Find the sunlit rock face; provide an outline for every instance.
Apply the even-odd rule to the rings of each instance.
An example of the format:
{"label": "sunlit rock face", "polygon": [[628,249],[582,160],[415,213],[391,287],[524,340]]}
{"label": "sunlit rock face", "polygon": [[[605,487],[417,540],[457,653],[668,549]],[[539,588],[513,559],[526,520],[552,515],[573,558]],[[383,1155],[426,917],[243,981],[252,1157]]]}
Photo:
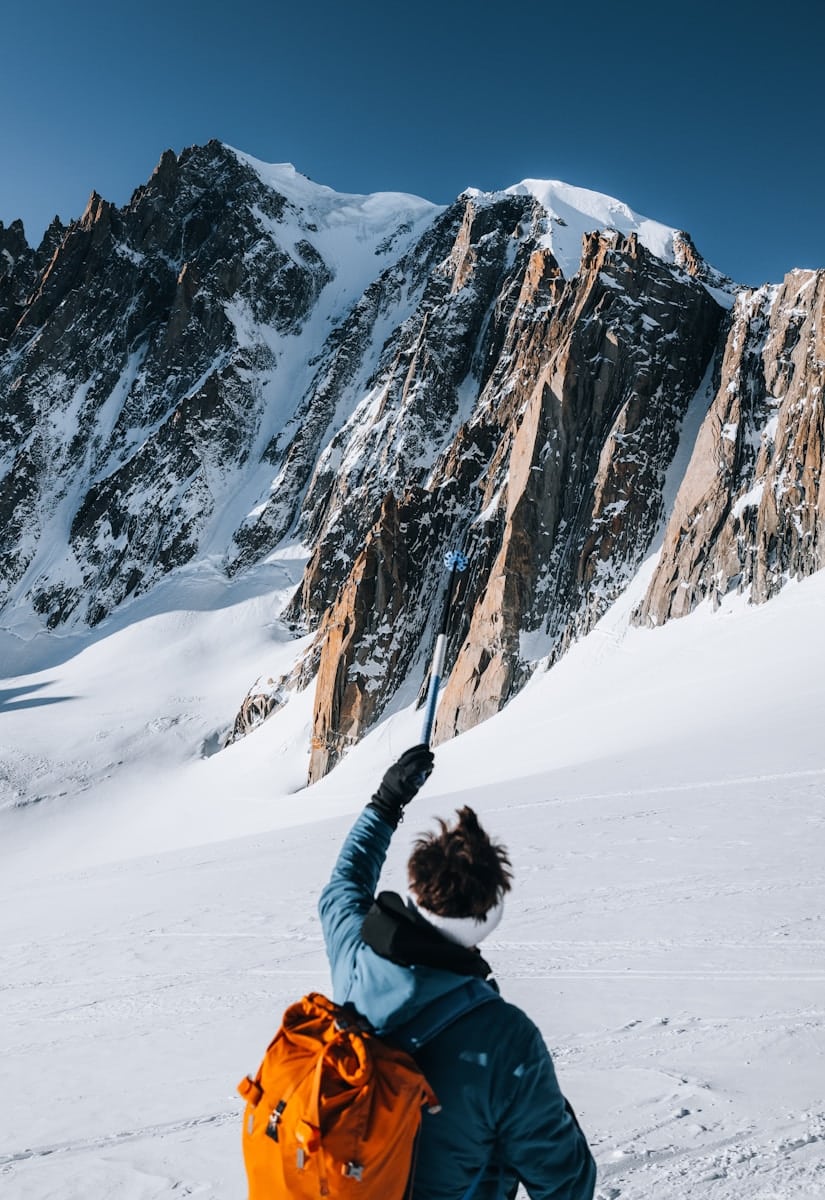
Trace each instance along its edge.
{"label": "sunlit rock face", "polygon": [[506,438],[510,452],[488,482],[491,504],[497,494],[501,531],[497,553],[473,609],[468,635],[459,653],[439,711],[436,739],[453,735],[493,713],[530,674],[538,658],[562,653],[572,638],[586,632],[621,591],[646,555],[663,514],[662,486],[677,446],[680,422],[714,351],[722,312],[699,283],[679,277],[630,238],[594,235],[586,241],[580,273],[563,290],[557,305],[540,314],[517,314],[506,356],[512,365],[500,385],[518,400]]}
{"label": "sunlit rock face", "polygon": [[823,443],[825,439],[825,323],[823,319],[825,272],[792,271],[781,285],[739,293],[720,363],[718,387],[702,427],[669,522],[657,570],[637,616],[640,622],[655,624],[688,613],[706,597],[716,604],[730,590],[746,591],[754,603],[770,599],[788,579],[804,577],[825,566],[825,485],[823,481]]}
{"label": "sunlit rock face", "polygon": [[[422,695],[443,601],[443,553],[461,546],[470,560],[455,594],[435,740],[447,739],[498,711],[539,666],[553,662],[606,611],[665,534],[661,559],[637,619],[655,624],[735,587],[761,602],[788,578],[822,566],[822,273],[793,272],[780,287],[745,293],[704,262],[688,236],[639,216],[616,200],[554,182],[528,181],[498,193],[466,192],[446,208],[406,195],[346,196],[214,142],[163,158],[153,176],[122,209],[93,194],[82,218],[66,227],[55,221],[34,251],[18,221],[0,230],[0,621],[7,625],[92,626],[175,571],[249,572],[286,548],[308,560],[301,583],[281,618],[309,644],[286,679],[270,679],[266,663],[236,716],[238,697],[228,698],[227,736],[241,738],[309,686],[315,694],[310,775],[320,779],[383,714]],[[676,454],[689,405],[705,404],[706,418],[672,513]]]}

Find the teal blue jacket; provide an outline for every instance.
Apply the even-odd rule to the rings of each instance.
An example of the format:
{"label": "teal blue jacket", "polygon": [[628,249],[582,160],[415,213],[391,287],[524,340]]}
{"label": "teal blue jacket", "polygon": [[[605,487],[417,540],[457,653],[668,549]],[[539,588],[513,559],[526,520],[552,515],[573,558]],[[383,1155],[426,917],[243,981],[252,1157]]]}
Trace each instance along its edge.
{"label": "teal blue jacket", "polygon": [[[464,1200],[476,1179],[472,1200],[501,1200],[514,1194],[520,1179],[532,1200],[593,1200],[596,1170],[587,1142],[558,1085],[552,1061],[537,1026],[519,1008],[498,999],[462,1016],[414,1055],[442,1105],[439,1114],[424,1113],[412,1200]],[[361,938],[361,927],[372,902],[394,828],[376,811],[368,807],[362,812],[345,841],[330,880],[320,896],[319,909],[332,975],[335,1002],[353,1004],[379,1034],[389,1034],[444,994],[467,983],[467,976],[426,966],[402,966],[378,955]]]}

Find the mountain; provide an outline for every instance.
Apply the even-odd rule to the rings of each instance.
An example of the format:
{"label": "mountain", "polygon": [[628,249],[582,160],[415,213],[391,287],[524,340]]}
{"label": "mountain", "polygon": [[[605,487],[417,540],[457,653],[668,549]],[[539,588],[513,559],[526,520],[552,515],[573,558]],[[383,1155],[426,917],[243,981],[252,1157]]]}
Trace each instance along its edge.
{"label": "mountain", "polygon": [[552,664],[608,610],[652,553],[659,562],[633,619],[655,625],[737,588],[765,601],[787,580],[822,567],[823,272],[791,272],[782,285],[751,291],[737,287],[704,261],[687,234],[640,216],[618,201],[558,182],[527,181],[497,193],[466,192],[446,208],[406,195],[347,196],[214,142],[163,158],[151,179],[119,210],[94,194],[80,222],[52,226],[38,250],[28,248],[19,222],[0,234],[0,624],[25,638],[42,625],[64,632],[101,625],[171,575],[203,565],[235,580],[289,554],[307,565],[281,617],[298,641],[293,664],[278,674],[265,663],[236,716],[237,697],[227,697],[225,728],[236,738],[313,687],[311,781],[322,777],[381,717],[420,695],[440,613],[443,552],[460,544],[470,556],[457,596],[435,740],[448,739],[498,711],[542,665]]}
{"label": "mountain", "polygon": [[6,619],[15,620],[28,605],[52,628],[79,621],[95,625],[127,597],[143,593],[166,573],[198,556],[219,556],[231,570],[250,554],[243,523],[272,480],[273,448],[309,386],[318,349],[382,267],[394,260],[437,209],[412,197],[342,197],[309,183],[288,167],[260,172],[247,160],[215,142],[177,157],[167,152],[148,184],[120,211],[94,194],[81,220],[71,225],[32,285],[30,270],[10,270],[4,281],[10,309],[22,311],[3,349],[0,382],[3,398],[0,568]]}

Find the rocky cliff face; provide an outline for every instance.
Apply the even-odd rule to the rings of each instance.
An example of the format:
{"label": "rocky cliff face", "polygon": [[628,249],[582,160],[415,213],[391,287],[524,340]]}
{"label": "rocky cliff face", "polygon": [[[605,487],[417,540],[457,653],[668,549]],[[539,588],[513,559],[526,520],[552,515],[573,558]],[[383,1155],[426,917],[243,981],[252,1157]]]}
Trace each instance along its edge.
{"label": "rocky cliff face", "polygon": [[[120,210],[94,195],[81,221],[51,227],[37,251],[28,247],[19,222],[0,230],[0,621],[9,626],[95,623],[173,570],[205,560],[230,575],[246,571],[286,544],[304,547],[308,567],[283,619],[314,642],[285,680],[263,675],[243,704],[231,736],[241,737],[302,687],[316,687],[311,778],[321,777],[390,706],[411,702],[423,687],[441,602],[443,551],[462,545],[471,559],[456,596],[436,739],[448,738],[498,710],[540,664],[553,661],[597,620],[633,576],[669,517],[661,562],[638,618],[655,624],[738,585],[764,600],[788,577],[821,566],[822,274],[795,272],[778,288],[740,294],[731,313],[733,286],[703,261],[688,236],[637,216],[617,201],[562,184],[528,181],[499,194],[466,193],[446,209],[406,195],[344,196],[212,142],[162,159],[152,179]],[[703,382],[715,374],[719,385],[673,514],[664,512],[664,480],[678,446],[683,415]]]}
{"label": "rocky cliff face", "polygon": [[[405,492],[400,510],[386,504],[323,627],[311,775],[320,776],[375,717],[404,680],[422,679],[421,651],[433,641],[433,601],[438,595],[442,553],[459,540],[468,550],[472,567],[456,600],[462,619],[454,631],[448,660],[453,668],[439,711],[435,740],[451,736],[497,711],[546,655],[555,655],[604,612],[643,559],[662,515],[662,483],[677,444],[680,420],[714,352],[722,312],[702,286],[648,253],[634,236],[594,235],[586,240],[579,275],[566,282],[550,252],[537,247],[534,211],[517,248],[505,259],[506,275],[487,279],[482,296],[494,316],[473,348],[477,370],[473,411],[450,442],[444,444],[425,487]],[[470,285],[465,253],[454,253],[449,298]],[[315,559],[307,573],[300,606],[313,612],[313,579],[330,552]],[[376,563],[414,588],[409,598],[396,578],[376,597]],[[466,251],[468,221],[464,221],[456,245]]]}
{"label": "rocky cliff face", "polygon": [[25,309],[30,294],[40,275],[51,259],[65,232],[60,220],[56,217],[43,237],[41,244],[35,252],[27,243],[22,221],[15,221],[6,229],[0,221],[0,354],[4,350]]}
{"label": "rocky cliff face", "polygon": [[236,563],[249,511],[260,498],[262,454],[296,407],[291,389],[304,393],[313,358],[331,320],[357,300],[363,288],[359,272],[342,280],[335,253],[345,255],[357,238],[370,277],[373,262],[394,260],[435,207],[409,197],[376,212],[357,210],[336,241],[321,224],[330,217],[327,189],[315,188],[289,168],[281,171],[281,191],[263,179],[253,163],[215,142],[180,155],[165,154],[151,180],[120,210],[93,194],[83,218],[64,231],[47,265],[21,247],[19,227],[4,232],[14,269],[7,280],[6,327],[14,326],[0,364],[2,484],[0,496],[0,604],[28,603],[53,626],[74,618],[95,624],[128,596],[146,590],[164,574],[202,554]]}
{"label": "rocky cliff face", "polygon": [[586,240],[580,272],[544,313],[518,314],[505,355],[513,366],[498,383],[518,400],[515,417],[508,431],[509,461],[496,463],[484,494],[498,506],[502,530],[499,548],[473,610],[469,629],[440,707],[436,738],[450,737],[496,711],[533,670],[538,659],[559,654],[602,615],[638,567],[649,548],[662,514],[662,485],[677,446],[679,425],[713,352],[722,313],[701,285],[674,272],[639,246],[637,238],[595,235]]}
{"label": "rocky cliff face", "polygon": [[637,618],[652,625],[689,612],[707,596],[716,604],[730,590],[748,591],[753,602],[762,602],[774,595],[786,580],[811,574],[825,566],[825,484],[823,480],[825,357],[825,272],[792,271],[781,285],[739,294],[720,366],[718,390],[706,417],[668,525],[660,562]]}

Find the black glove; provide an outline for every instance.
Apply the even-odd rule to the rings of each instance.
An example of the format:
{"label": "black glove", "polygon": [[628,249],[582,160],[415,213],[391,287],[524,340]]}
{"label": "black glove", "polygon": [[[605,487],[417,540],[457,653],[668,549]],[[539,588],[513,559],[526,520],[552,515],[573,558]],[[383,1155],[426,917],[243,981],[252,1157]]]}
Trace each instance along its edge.
{"label": "black glove", "polygon": [[374,808],[393,826],[397,826],[402,817],[404,807],[410,802],[432,772],[434,764],[434,756],[428,745],[420,744],[409,749],[387,770],[377,791],[370,801],[368,806]]}

